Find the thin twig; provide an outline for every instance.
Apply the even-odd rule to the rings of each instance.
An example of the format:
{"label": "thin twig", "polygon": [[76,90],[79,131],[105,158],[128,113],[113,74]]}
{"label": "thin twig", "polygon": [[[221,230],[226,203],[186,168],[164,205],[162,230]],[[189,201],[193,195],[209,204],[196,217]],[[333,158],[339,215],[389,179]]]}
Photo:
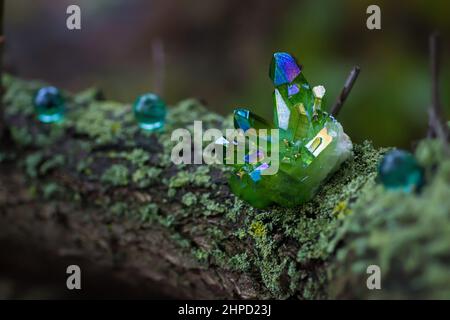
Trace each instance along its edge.
{"label": "thin twig", "polygon": [[340,111],[350,92],[360,72],[360,68],[359,66],[355,66],[352,70],[347,78],[344,86],[334,105],[331,110],[331,115],[335,117],[337,116]]}
{"label": "thin twig", "polygon": [[154,87],[153,91],[160,95],[163,95],[164,87],[165,65],[165,56],[163,42],[159,39],[152,41],[152,52],[153,70],[154,74],[153,79],[154,83]]}
{"label": "thin twig", "polygon": [[0,138],[2,137],[4,129],[4,117],[3,96],[4,89],[3,86],[3,60],[4,44],[5,40],[3,32],[4,18],[4,0],[0,0]]}
{"label": "thin twig", "polygon": [[431,104],[429,108],[429,122],[428,137],[438,137],[444,141],[445,147],[448,153],[448,128],[444,120],[444,112],[441,104],[439,83],[440,69],[440,57],[439,55],[440,37],[439,33],[435,32],[429,36],[430,63],[431,75]]}

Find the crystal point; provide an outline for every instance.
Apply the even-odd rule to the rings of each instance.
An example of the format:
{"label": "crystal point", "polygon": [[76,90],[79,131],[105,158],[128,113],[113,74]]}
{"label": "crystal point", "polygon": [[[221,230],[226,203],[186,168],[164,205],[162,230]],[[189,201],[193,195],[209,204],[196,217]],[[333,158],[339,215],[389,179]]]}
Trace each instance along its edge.
{"label": "crystal point", "polygon": [[256,129],[269,129],[273,127],[268,121],[246,109],[242,108],[234,109],[234,123],[235,129],[242,129],[244,132],[251,128]]}
{"label": "crystal point", "polygon": [[270,67],[269,75],[275,86],[290,83],[299,75],[301,71],[301,67],[297,63],[294,57],[287,53],[283,52],[278,52],[273,54]]}

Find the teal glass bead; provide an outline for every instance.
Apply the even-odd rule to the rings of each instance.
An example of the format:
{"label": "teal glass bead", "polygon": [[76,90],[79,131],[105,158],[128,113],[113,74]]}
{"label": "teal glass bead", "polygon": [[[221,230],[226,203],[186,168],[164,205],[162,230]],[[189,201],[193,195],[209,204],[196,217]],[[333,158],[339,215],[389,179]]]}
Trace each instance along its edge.
{"label": "teal glass bead", "polygon": [[413,155],[408,152],[401,150],[393,150],[385,155],[379,165],[378,171],[379,179],[386,188],[392,190],[400,190],[406,192],[410,192],[418,190],[424,185],[424,174],[423,170],[416,160]]}
{"label": "teal glass bead", "polygon": [[33,101],[37,117],[41,122],[46,123],[52,123],[61,121],[64,117],[65,107],[65,103],[63,98],[59,90],[54,87],[50,86],[48,87],[44,87],[38,90],[35,96]]}
{"label": "teal glass bead", "polygon": [[165,123],[166,111],[166,105],[164,101],[157,95],[152,93],[147,93],[138,97],[135,102],[133,106],[133,110],[134,114],[139,126],[143,129],[149,131],[159,131],[163,129]]}

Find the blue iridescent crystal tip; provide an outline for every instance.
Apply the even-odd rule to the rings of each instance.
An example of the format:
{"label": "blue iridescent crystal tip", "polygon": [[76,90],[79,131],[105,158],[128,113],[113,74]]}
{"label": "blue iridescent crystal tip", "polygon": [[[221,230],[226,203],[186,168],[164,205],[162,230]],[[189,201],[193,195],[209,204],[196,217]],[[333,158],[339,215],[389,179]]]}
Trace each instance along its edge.
{"label": "blue iridescent crystal tip", "polygon": [[273,54],[269,72],[269,75],[275,86],[278,86],[283,84],[290,83],[299,75],[301,71],[301,67],[297,63],[294,57],[287,53],[283,52],[278,52]]}
{"label": "blue iridescent crystal tip", "polygon": [[252,127],[249,120],[250,115],[250,111],[246,109],[240,108],[234,110],[234,125],[236,129],[241,129],[245,132],[246,131]]}

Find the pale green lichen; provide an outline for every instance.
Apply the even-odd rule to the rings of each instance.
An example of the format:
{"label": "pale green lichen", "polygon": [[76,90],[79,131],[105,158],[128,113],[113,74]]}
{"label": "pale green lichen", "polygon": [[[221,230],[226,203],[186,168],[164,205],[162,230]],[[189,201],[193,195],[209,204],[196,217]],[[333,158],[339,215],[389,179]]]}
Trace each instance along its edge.
{"label": "pale green lichen", "polygon": [[56,183],[51,182],[46,184],[45,184],[42,189],[44,199],[46,199],[48,200],[53,198],[59,195],[63,194],[64,190],[61,186]]}
{"label": "pale green lichen", "polygon": [[136,166],[140,166],[144,165],[148,161],[150,157],[147,151],[144,150],[140,148],[136,148],[129,152],[123,152],[121,153],[125,159],[129,160],[132,164]]}
{"label": "pale green lichen", "polygon": [[175,176],[171,178],[169,184],[169,188],[180,188],[185,186],[189,184],[191,175],[188,173],[183,171],[179,171]]}
{"label": "pale green lichen", "polygon": [[114,186],[125,186],[128,184],[129,178],[129,171],[127,167],[123,165],[119,164],[114,164],[109,168],[105,171],[101,177],[101,182]]}
{"label": "pale green lichen", "polygon": [[266,237],[266,228],[264,224],[260,221],[254,221],[250,226],[249,231],[250,235],[251,235],[256,238],[262,238]]}
{"label": "pale green lichen", "polygon": [[[436,140],[424,140],[419,145],[416,152],[417,158],[425,167],[427,174],[427,182],[420,194],[388,191],[381,186],[375,186],[370,191],[361,194],[353,207],[353,214],[347,218],[337,234],[338,240],[346,245],[339,249],[331,269],[334,275],[331,279],[330,293],[332,297],[369,298],[446,298],[450,296],[450,272],[448,266],[450,259],[450,159],[444,155],[442,143]],[[381,290],[368,290],[366,286],[367,267],[372,264],[381,267]]]}
{"label": "pale green lichen", "polygon": [[249,271],[250,267],[250,263],[248,255],[245,251],[244,253],[233,255],[235,256],[230,257],[227,264],[231,269],[231,270],[243,272]]}
{"label": "pale green lichen", "polygon": [[227,208],[225,205],[215,201],[211,201],[210,198],[211,194],[209,193],[204,193],[200,196],[200,200],[199,202],[203,205],[204,211],[203,209],[203,214],[207,216],[215,214],[220,214],[226,212]]}
{"label": "pale green lichen", "polygon": [[184,194],[181,201],[184,205],[189,207],[196,204],[197,202],[197,196],[193,193],[189,192],[185,194]]}
{"label": "pale green lichen", "polygon": [[[439,297],[447,293],[448,286],[437,284],[447,281],[444,265],[438,262],[448,251],[448,198],[448,169],[438,145],[432,141],[422,142],[417,149],[417,158],[426,168],[428,187],[418,196],[391,196],[376,184],[376,166],[386,149],[374,149],[369,142],[354,146],[354,158],[347,161],[320,189],[311,201],[295,208],[272,207],[264,210],[257,210],[230,194],[224,187],[224,179],[219,177],[228,170],[222,167],[175,165],[170,161],[170,151],[174,144],[170,138],[171,130],[182,127],[192,129],[193,120],[203,120],[204,129],[210,127],[233,127],[221,117],[208,111],[195,100],[186,100],[169,109],[165,132],[154,135],[141,132],[134,121],[130,107],[114,102],[97,102],[93,93],[77,97],[67,97],[70,107],[65,122],[55,130],[39,125],[28,127],[19,125],[21,115],[29,121],[32,116],[31,95],[40,84],[9,80],[10,84],[6,86],[6,114],[13,117],[14,123],[10,128],[14,139],[18,145],[40,149],[26,154],[21,162],[30,178],[48,174],[63,164],[62,157],[57,160],[49,158],[47,154],[64,155],[64,166],[69,166],[83,178],[102,183],[109,188],[125,187],[145,193],[144,188],[155,185],[162,197],[137,203],[134,198],[117,199],[110,195],[94,200],[95,204],[105,209],[105,214],[111,213],[123,219],[135,219],[145,224],[154,223],[169,229],[174,243],[206,265],[244,273],[263,285],[261,296],[269,298],[297,297],[302,299],[325,298],[329,280],[335,293],[331,297],[341,294],[331,274],[351,270],[361,272],[365,263],[375,257],[391,270],[386,275],[386,296],[405,294],[412,288],[399,286],[399,280],[392,277],[399,272],[396,257],[404,259],[407,268],[419,274],[414,286],[424,289],[428,296]],[[52,145],[56,146],[68,129],[77,134],[68,150],[47,152]],[[190,220],[197,222],[203,228],[190,227],[189,234],[180,234],[179,226]],[[365,286],[365,274],[345,273],[344,279],[357,279]],[[51,198],[61,195],[56,186],[48,185],[46,194]],[[141,141],[151,141],[154,155],[140,145]],[[165,212],[166,202],[179,202],[173,211]],[[205,239],[201,246],[192,240],[198,236]],[[84,195],[74,190],[74,198],[82,199]],[[86,156],[76,157],[81,149]],[[370,249],[361,253],[360,247]],[[104,168],[97,163],[108,164]],[[411,259],[406,253],[419,259]]]}
{"label": "pale green lichen", "polygon": [[139,209],[140,217],[142,222],[148,222],[154,220],[158,220],[158,214],[159,210],[157,205],[153,203],[150,203],[143,206]]}
{"label": "pale green lichen", "polygon": [[193,184],[197,186],[209,187],[211,178],[209,174],[210,171],[208,166],[199,166],[193,175]]}
{"label": "pale green lichen", "polygon": [[74,111],[72,117],[67,119],[70,125],[70,119],[74,124],[76,131],[81,134],[85,134],[94,139],[95,143],[100,144],[112,143],[124,136],[124,132],[123,127],[126,121],[130,121],[130,110],[119,103],[110,101],[94,101],[85,108],[81,110]]}
{"label": "pale green lichen", "polygon": [[11,127],[10,129],[11,135],[14,141],[21,146],[24,147],[28,146],[32,144],[33,139],[31,135],[26,128],[16,127]]}
{"label": "pale green lichen", "polygon": [[122,201],[120,201],[113,203],[110,207],[110,212],[115,215],[119,216],[123,216],[128,212],[129,208],[128,204],[127,203]]}
{"label": "pale green lichen", "polygon": [[47,174],[49,171],[63,165],[65,162],[65,157],[62,155],[56,155],[42,163],[41,167],[40,165],[39,173],[43,175]]}
{"label": "pale green lichen", "polygon": [[28,176],[32,178],[33,178],[37,177],[38,173],[38,169],[40,164],[42,161],[43,157],[42,153],[38,152],[26,156],[25,161],[25,170]]}
{"label": "pale green lichen", "polygon": [[132,176],[132,180],[137,186],[141,188],[145,188],[149,186],[156,181],[160,174],[161,174],[162,170],[158,168],[146,166],[143,166],[136,169]]}
{"label": "pale green lichen", "polygon": [[191,249],[194,256],[198,261],[202,262],[206,262],[208,260],[209,254],[205,250],[197,248]]}

